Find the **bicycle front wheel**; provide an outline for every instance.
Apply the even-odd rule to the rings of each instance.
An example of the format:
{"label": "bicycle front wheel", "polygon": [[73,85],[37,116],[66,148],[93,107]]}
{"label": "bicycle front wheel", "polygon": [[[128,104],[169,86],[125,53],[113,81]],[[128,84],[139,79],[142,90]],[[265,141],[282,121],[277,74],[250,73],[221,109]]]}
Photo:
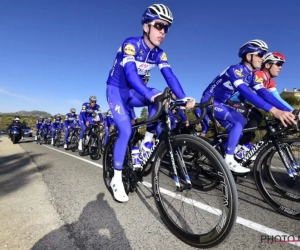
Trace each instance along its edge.
{"label": "bicycle front wheel", "polygon": [[[176,135],[171,138],[171,144],[175,157],[168,151],[164,141],[157,150],[156,161],[153,165],[152,180],[153,191],[156,205],[163,221],[170,231],[178,238],[187,244],[199,248],[208,248],[216,246],[225,240],[230,234],[235,224],[238,210],[238,198],[236,186],[233,177],[221,155],[208,142],[190,135]],[[182,147],[199,152],[201,156],[205,155],[211,166],[210,171],[215,173],[215,178],[219,184],[215,189],[205,190],[193,187],[193,183],[190,182],[190,173],[183,171],[186,160],[182,157],[177,157],[176,153],[181,152]],[[198,168],[200,171],[208,166],[198,165],[194,163],[193,168]],[[176,165],[174,170],[172,165]],[[174,164],[171,164],[173,160]],[[178,187],[179,182],[180,188]]]}

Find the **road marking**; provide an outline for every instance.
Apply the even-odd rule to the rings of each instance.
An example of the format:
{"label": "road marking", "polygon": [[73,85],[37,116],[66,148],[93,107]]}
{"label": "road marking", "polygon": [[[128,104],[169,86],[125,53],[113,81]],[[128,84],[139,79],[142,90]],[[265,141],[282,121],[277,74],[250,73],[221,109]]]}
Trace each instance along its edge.
{"label": "road marking", "polygon": [[[290,234],[273,229],[252,221],[239,217],[237,217],[237,223],[251,229],[270,236],[281,235],[288,235]],[[67,153],[49,146],[43,145],[44,146],[50,149],[58,152],[86,162],[98,167],[103,168],[103,165],[94,162],[89,160],[84,159],[84,158]],[[192,200],[195,206],[208,212],[216,214],[216,210],[222,212],[218,209],[212,208],[203,203],[196,201]],[[163,193],[177,199],[182,200],[182,199],[181,195],[178,195],[168,190],[161,188],[161,193]],[[151,189],[152,188],[152,184],[144,181],[141,183],[146,187]],[[300,242],[287,242],[290,244],[300,247]],[[188,203],[192,203],[190,198]],[[297,239],[298,239],[298,236],[293,236]]]}

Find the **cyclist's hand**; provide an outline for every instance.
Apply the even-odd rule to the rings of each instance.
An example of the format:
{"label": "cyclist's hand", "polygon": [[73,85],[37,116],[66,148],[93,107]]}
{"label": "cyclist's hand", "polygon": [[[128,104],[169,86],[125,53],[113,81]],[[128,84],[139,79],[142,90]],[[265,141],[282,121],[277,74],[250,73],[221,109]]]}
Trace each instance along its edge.
{"label": "cyclist's hand", "polygon": [[87,128],[88,127],[90,123],[89,122],[88,120],[86,123]]}
{"label": "cyclist's hand", "polygon": [[[132,125],[135,125],[136,122],[135,119],[132,119],[131,122]],[[113,126],[112,125],[112,127],[113,127]]]}
{"label": "cyclist's hand", "polygon": [[276,118],[280,120],[285,127],[287,127],[287,123],[291,125],[296,124],[295,117],[293,113],[291,112],[283,111],[278,109],[274,107],[269,111],[276,117]]}
{"label": "cyclist's hand", "polygon": [[186,127],[190,126],[189,125],[189,121],[187,119],[186,123]]}
{"label": "cyclist's hand", "polygon": [[195,104],[195,99],[190,97],[186,97],[184,98],[187,102],[186,107],[187,109],[191,109],[194,108]]}
{"label": "cyclist's hand", "polygon": [[71,126],[68,126],[68,128],[69,130]]}

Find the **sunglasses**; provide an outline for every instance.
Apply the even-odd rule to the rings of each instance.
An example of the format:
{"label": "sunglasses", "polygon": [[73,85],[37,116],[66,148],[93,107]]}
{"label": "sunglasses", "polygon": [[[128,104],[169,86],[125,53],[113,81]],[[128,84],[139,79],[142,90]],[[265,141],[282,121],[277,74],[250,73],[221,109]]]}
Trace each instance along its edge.
{"label": "sunglasses", "polygon": [[282,67],[284,63],[279,61],[275,63],[278,67]]}
{"label": "sunglasses", "polygon": [[89,101],[92,103],[96,103],[96,101]]}
{"label": "sunglasses", "polygon": [[164,32],[167,33],[168,33],[169,29],[170,29],[170,25],[167,25],[163,23],[159,22],[151,22],[147,24],[150,25],[151,25],[156,29],[160,31],[164,29]]}
{"label": "sunglasses", "polygon": [[252,53],[255,55],[260,58],[263,58],[266,54],[267,53],[260,51],[262,52]]}

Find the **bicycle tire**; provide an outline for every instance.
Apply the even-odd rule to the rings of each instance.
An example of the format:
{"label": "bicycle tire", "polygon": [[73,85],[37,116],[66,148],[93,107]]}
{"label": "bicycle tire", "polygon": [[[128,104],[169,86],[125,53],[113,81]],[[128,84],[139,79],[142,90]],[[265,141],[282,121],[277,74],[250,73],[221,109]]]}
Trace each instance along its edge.
{"label": "bicycle tire", "polygon": [[300,201],[300,197],[294,197],[294,199],[290,196],[288,192],[283,192],[279,185],[275,185],[276,182],[270,173],[270,166],[271,168],[270,159],[270,155],[272,156],[273,152],[276,151],[274,144],[269,144],[259,153],[256,159],[253,167],[254,179],[256,185],[259,192],[268,204],[278,212],[283,215],[293,219],[300,220],[300,212],[286,207],[276,201],[268,191],[264,184],[263,179],[263,174],[266,174],[269,182],[274,190],[283,197],[292,200]]}
{"label": "bicycle tire", "polygon": [[[95,133],[92,133],[89,141],[90,154],[90,158],[93,160],[99,160],[101,156],[100,153],[100,149],[101,145],[100,147],[101,141],[100,143],[100,138],[99,134]],[[92,143],[93,139],[96,139],[97,143],[97,146],[95,152],[93,152],[92,147]]]}
{"label": "bicycle tire", "polygon": [[231,173],[224,160],[220,154],[207,142],[201,139],[197,139],[193,136],[184,134],[185,135],[176,135],[171,137],[171,141],[172,147],[181,146],[189,146],[193,145],[193,147],[207,153],[209,160],[213,162],[218,169],[218,173],[223,175],[223,196],[226,192],[227,197],[224,198],[223,214],[218,225],[209,232],[201,235],[189,233],[184,231],[176,225],[172,219],[168,215],[162,202],[158,183],[159,177],[159,165],[163,155],[167,151],[164,141],[157,150],[156,161],[153,166],[152,181],[153,193],[155,198],[155,202],[162,220],[170,231],[179,239],[189,245],[198,248],[210,248],[220,244],[229,236],[232,230],[235,225],[238,211],[238,198],[237,189]]}

